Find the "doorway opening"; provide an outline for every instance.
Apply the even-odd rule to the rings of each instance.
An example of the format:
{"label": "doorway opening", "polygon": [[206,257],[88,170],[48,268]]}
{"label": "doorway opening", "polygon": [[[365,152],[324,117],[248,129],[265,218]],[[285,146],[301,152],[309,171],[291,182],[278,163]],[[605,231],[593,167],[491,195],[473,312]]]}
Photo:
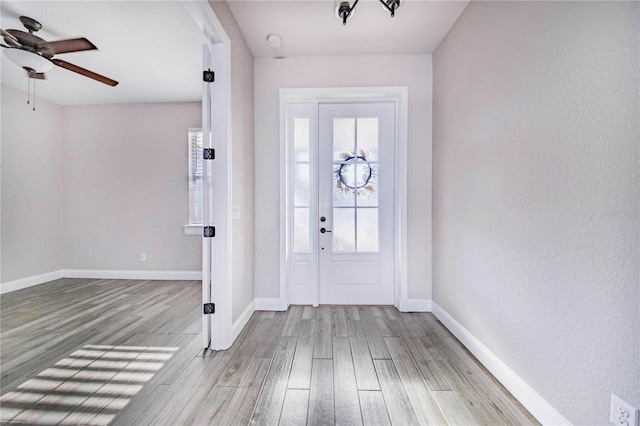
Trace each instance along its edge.
{"label": "doorway opening", "polygon": [[284,308],[290,304],[400,305],[406,297],[406,239],[407,87],[386,88],[281,89],[281,279],[281,301]]}
{"label": "doorway opening", "polygon": [[[231,41],[209,4],[205,2],[183,1],[185,6],[209,42],[203,45],[203,70],[215,70],[215,82],[203,81],[202,104],[202,122],[203,150],[215,150],[215,165],[210,161],[204,161],[202,179],[203,216],[202,241],[202,304],[198,307],[202,315],[202,347],[214,350],[224,350],[229,348],[237,336],[233,334],[232,323],[230,272],[231,258],[231,233],[229,229],[231,213],[230,146],[231,80]],[[215,306],[215,315],[210,314],[211,306]]]}

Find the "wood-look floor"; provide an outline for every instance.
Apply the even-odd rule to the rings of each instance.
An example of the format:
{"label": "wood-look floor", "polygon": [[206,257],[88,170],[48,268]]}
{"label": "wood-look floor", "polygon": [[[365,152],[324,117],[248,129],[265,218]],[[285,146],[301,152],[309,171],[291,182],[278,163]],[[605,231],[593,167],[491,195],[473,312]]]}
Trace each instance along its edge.
{"label": "wood-look floor", "polygon": [[219,352],[201,350],[200,282],[64,279],[1,296],[1,391],[0,408],[2,423],[59,424],[177,425],[181,424],[350,425],[410,425],[415,424],[490,425],[539,424],[431,314],[402,313],[391,307],[311,307],[293,306],[286,312],[256,312],[230,350]]}

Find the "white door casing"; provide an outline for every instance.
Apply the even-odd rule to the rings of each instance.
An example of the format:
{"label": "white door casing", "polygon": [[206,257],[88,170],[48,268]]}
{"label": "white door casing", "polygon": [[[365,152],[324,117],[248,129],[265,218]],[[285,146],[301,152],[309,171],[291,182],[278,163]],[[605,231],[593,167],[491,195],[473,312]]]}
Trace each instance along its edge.
{"label": "white door casing", "polygon": [[[209,43],[203,46],[203,70],[209,69],[214,70],[217,80],[213,83],[203,82],[202,112],[203,147],[216,149],[215,165],[207,161],[203,176],[203,226],[216,226],[216,238],[202,238],[202,304],[214,302],[217,310],[213,315],[202,315],[202,347],[214,350],[228,349],[233,344],[230,276],[231,270],[232,236],[230,231],[231,203],[231,155],[230,132],[231,94],[231,69],[230,40],[223,27],[208,3],[183,0],[184,5],[193,18],[195,23],[202,31]],[[202,314],[203,305],[197,307]]]}
{"label": "white door casing", "polygon": [[[406,195],[407,96],[407,87],[373,88],[289,89],[280,89],[281,139],[281,224],[280,257],[281,275],[279,309],[286,309],[289,304],[347,303],[352,304],[393,304],[400,309],[407,298],[406,277]],[[387,171],[376,178],[389,177],[378,190],[386,193],[379,209],[363,208],[365,215],[375,209],[389,226],[388,233],[379,234],[380,254],[367,249],[365,253],[338,253],[327,255],[327,247],[333,248],[333,233],[319,234],[321,210],[328,208],[326,200],[323,208],[319,203],[319,198],[330,199],[327,195],[337,183],[338,162],[329,161],[330,166],[324,170],[324,197],[319,197],[317,185],[310,185],[306,197],[295,196],[299,186],[295,180],[297,173],[317,175],[319,162],[318,139],[319,109],[351,108],[347,104],[368,104],[367,108],[378,108],[384,104],[396,125],[382,125],[381,138],[396,141],[380,160],[383,164],[374,161],[372,165]],[[374,296],[375,292],[357,293],[358,286],[343,285],[349,275],[362,285],[368,281],[391,282],[386,291]],[[293,134],[301,129],[309,133],[309,155],[304,159],[294,149]],[[301,217],[308,223],[308,237],[302,239],[304,250],[300,250],[300,240],[295,239],[294,230]],[[325,210],[325,229],[332,229],[334,219],[332,206],[329,216]],[[332,299],[337,282],[342,294],[339,299]],[[356,259],[360,264],[359,268],[345,268]],[[323,291],[318,277],[330,285]],[[358,230],[351,232],[355,245]],[[350,160],[356,170],[358,158]],[[348,215],[353,213],[355,222],[358,214],[354,208]],[[387,265],[380,263],[381,257],[388,259]],[[324,246],[325,256],[317,255]],[[321,268],[320,262],[331,266]],[[342,219],[347,208],[342,210]]]}

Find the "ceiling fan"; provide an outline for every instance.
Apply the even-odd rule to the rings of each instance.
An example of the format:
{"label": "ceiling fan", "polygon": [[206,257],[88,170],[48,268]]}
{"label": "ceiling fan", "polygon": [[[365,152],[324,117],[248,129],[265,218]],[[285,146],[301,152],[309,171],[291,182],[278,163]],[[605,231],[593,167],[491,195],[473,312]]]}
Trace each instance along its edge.
{"label": "ceiling fan", "polygon": [[0,44],[4,48],[4,52],[8,59],[25,69],[30,79],[37,79],[44,80],[46,72],[52,69],[54,65],[74,72],[110,86],[117,86],[118,82],[89,70],[60,59],[54,56],[59,54],[89,50],[97,50],[96,46],[84,37],[49,42],[33,34],[41,29],[42,25],[34,19],[24,16],[20,16],[20,20],[28,32],[12,29],[4,30],[0,28],[0,32],[6,44]]}

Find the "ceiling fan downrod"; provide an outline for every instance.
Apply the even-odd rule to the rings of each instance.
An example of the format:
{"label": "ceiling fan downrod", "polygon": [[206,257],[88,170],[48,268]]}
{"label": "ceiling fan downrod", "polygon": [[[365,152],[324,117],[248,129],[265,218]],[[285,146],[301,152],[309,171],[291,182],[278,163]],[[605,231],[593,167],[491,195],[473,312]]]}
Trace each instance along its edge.
{"label": "ceiling fan downrod", "polygon": [[24,16],[20,16],[19,18],[21,22],[24,26],[29,32],[29,34],[32,34],[42,29],[42,25],[36,20],[32,18]]}

